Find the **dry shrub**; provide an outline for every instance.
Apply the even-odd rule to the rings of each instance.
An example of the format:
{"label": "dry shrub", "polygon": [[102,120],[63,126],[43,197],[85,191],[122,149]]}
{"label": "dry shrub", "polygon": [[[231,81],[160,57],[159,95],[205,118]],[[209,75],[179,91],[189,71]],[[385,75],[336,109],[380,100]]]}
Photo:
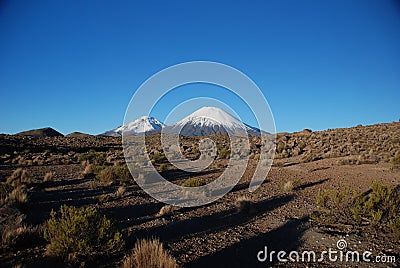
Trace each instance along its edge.
{"label": "dry shrub", "polygon": [[117,179],[117,175],[114,172],[113,167],[107,167],[103,169],[96,175],[96,179],[98,179],[98,181],[106,185],[110,185],[114,183]]}
{"label": "dry shrub", "polygon": [[157,151],[156,151],[152,154],[150,154],[150,160],[155,161],[153,162],[160,164],[158,163],[163,163],[163,162],[167,161],[167,159],[164,153]]}
{"label": "dry shrub", "polygon": [[392,168],[395,169],[400,169],[400,154],[399,154],[395,156],[390,160],[390,161],[392,165]]}
{"label": "dry shrub", "polygon": [[255,212],[256,210],[254,202],[249,198],[244,196],[239,196],[241,197],[238,197],[235,203],[236,208],[239,213],[247,214],[251,214]]}
{"label": "dry shrub", "polygon": [[160,164],[160,168],[159,166],[161,172],[165,171],[169,168],[168,167],[166,164]]}
{"label": "dry shrub", "polygon": [[58,213],[52,211],[50,215],[51,217],[46,223],[44,231],[44,238],[50,243],[47,247],[48,252],[53,255],[62,257],[71,260],[75,260],[77,256],[81,256],[88,257],[93,254],[100,252],[105,252],[112,253],[121,250],[124,244],[122,236],[110,219],[98,212],[98,210],[92,207],[82,208],[77,208],[70,206],[63,205]]}
{"label": "dry shrub", "polygon": [[379,182],[374,182],[371,186],[370,190],[362,194],[349,190],[342,191],[328,190],[320,191],[317,196],[316,203],[318,210],[311,215],[311,219],[318,224],[323,225],[344,224],[362,227],[368,226],[373,228],[378,232],[391,233],[396,239],[400,240],[400,208],[398,204],[400,203],[400,190],[393,186],[385,185]]}
{"label": "dry shrub", "polygon": [[199,187],[207,184],[203,181],[197,178],[190,178],[186,180],[182,185],[184,187]]}
{"label": "dry shrub", "polygon": [[155,239],[147,240],[146,238],[141,240],[137,241],[130,255],[125,257],[123,264],[123,268],[140,268],[144,267],[149,268],[177,268],[178,266],[176,260],[164,249],[163,245],[159,240]]}
{"label": "dry shrub", "polygon": [[98,199],[100,203],[104,203],[110,201],[112,198],[111,194],[103,194],[99,196]]}
{"label": "dry shrub", "polygon": [[287,182],[283,184],[281,188],[284,193],[288,193],[292,192],[297,189],[303,185],[303,183],[302,179],[298,178],[295,178],[295,179],[287,181]]}
{"label": "dry shrub", "polygon": [[122,166],[99,166],[95,168],[96,178],[99,182],[104,183],[102,184],[110,185],[114,183],[121,184],[127,184],[131,182],[132,178],[129,170],[126,164]]}
{"label": "dry shrub", "polygon": [[15,187],[16,186],[30,183],[30,179],[26,170],[21,168],[17,168],[7,180],[7,183]]}

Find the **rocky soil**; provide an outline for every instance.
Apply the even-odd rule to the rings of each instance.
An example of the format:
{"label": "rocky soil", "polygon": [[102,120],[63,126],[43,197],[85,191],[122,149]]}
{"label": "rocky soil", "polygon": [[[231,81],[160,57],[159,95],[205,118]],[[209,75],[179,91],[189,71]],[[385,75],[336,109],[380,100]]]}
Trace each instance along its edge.
{"label": "rocky soil", "polygon": [[[157,214],[164,205],[147,195],[134,181],[124,184],[126,191],[119,197],[115,193],[120,185],[116,182],[105,185],[95,183],[95,178],[82,176],[86,168],[81,162],[81,155],[90,151],[103,153],[107,164],[117,166],[124,165],[124,159],[120,138],[75,135],[71,137],[44,137],[0,135],[0,180],[4,183],[16,168],[24,168],[32,181],[28,186],[28,201],[17,209],[2,203],[0,210],[0,229],[4,230],[7,224],[17,223],[32,226],[42,226],[49,217],[52,209],[56,210],[63,204],[78,206],[94,206],[116,221],[123,232],[126,242],[124,250],[116,254],[89,261],[86,265],[98,267],[120,267],[125,254],[131,249],[138,238],[155,237],[159,238],[182,267],[259,267],[276,266],[299,267],[396,267],[400,265],[400,245],[391,233],[378,233],[372,230],[360,232],[349,226],[322,226],[314,224],[309,215],[317,210],[316,197],[319,192],[328,189],[342,190],[351,189],[363,192],[369,190],[372,182],[377,180],[387,185],[400,185],[400,171],[392,166],[389,160],[400,153],[400,123],[359,126],[353,128],[328,130],[319,132],[304,131],[297,133],[278,133],[274,164],[261,187],[251,194],[247,189],[257,164],[261,140],[257,137],[251,137],[251,159],[244,175],[236,187],[216,202],[196,208],[177,208],[170,214],[161,216]],[[345,239],[349,250],[370,251],[375,255],[395,255],[397,262],[383,264],[330,262],[325,259],[320,263],[307,263],[263,262],[257,261],[257,254],[267,246],[269,251],[291,250],[321,252],[330,248],[337,249],[336,241]],[[46,241],[38,240],[15,248],[3,247],[0,253],[0,266],[9,267],[24,265],[28,267],[59,266],[63,264],[46,254]],[[161,172],[165,177],[178,184],[195,177],[206,182],[214,180],[225,170],[228,159],[220,155],[206,171],[195,174],[179,171],[167,163],[167,169]],[[198,143],[201,137],[181,137],[181,149],[186,156],[192,159],[199,157]],[[146,140],[148,151],[152,156],[162,152],[158,134],[151,134]],[[250,200],[252,208],[250,214],[238,211],[237,200],[243,197]],[[210,136],[221,149],[229,150],[229,139],[225,136]],[[284,185],[290,181],[297,184],[286,190]],[[45,173],[53,173],[51,180],[44,181]],[[159,159],[152,162],[159,168]]]}

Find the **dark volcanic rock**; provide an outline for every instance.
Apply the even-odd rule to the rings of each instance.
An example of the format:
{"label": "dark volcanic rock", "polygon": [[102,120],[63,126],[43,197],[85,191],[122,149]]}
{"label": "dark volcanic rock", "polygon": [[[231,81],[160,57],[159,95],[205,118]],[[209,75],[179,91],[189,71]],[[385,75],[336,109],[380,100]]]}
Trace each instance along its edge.
{"label": "dark volcanic rock", "polygon": [[40,128],[42,129],[37,129],[21,132],[20,132],[15,135],[32,136],[48,137],[52,137],[65,136],[52,128]]}
{"label": "dark volcanic rock", "polygon": [[68,137],[74,137],[81,138],[92,137],[92,135],[84,133],[78,132],[75,132],[71,133],[65,136]]}

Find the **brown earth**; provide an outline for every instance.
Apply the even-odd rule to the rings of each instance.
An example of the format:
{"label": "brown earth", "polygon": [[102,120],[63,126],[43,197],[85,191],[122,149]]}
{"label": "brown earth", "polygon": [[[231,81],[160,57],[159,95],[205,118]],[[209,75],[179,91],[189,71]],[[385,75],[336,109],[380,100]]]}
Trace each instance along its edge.
{"label": "brown earth", "polygon": [[[177,209],[172,215],[159,217],[158,213],[164,205],[150,197],[134,183],[126,185],[126,192],[121,198],[114,195],[119,185],[94,185],[93,179],[80,176],[85,168],[79,161],[80,155],[91,150],[105,153],[108,163],[124,163],[120,137],[43,137],[0,135],[0,180],[5,181],[15,169],[20,167],[26,169],[32,180],[28,187],[29,200],[20,210],[27,225],[38,226],[46,222],[52,209],[56,210],[63,204],[78,206],[94,206],[116,221],[124,233],[126,244],[124,251],[114,255],[101,257],[88,262],[88,266],[117,267],[122,264],[123,256],[128,253],[138,238],[158,237],[182,267],[266,267],[271,266],[302,267],[397,267],[400,263],[400,244],[394,238],[392,233],[378,232],[367,229],[361,232],[349,226],[320,226],[313,223],[308,216],[317,209],[315,200],[318,192],[328,189],[344,190],[351,189],[363,192],[369,190],[372,182],[377,180],[390,185],[400,185],[400,171],[392,167],[388,160],[400,153],[400,122],[369,126],[313,132],[286,133],[278,135],[277,152],[274,164],[263,185],[251,194],[247,188],[257,163],[260,140],[256,137],[252,138],[252,155],[246,172],[236,187],[218,201],[201,207]],[[349,250],[370,251],[375,255],[395,255],[397,263],[385,264],[327,262],[318,263],[266,262],[257,262],[257,253],[267,246],[269,251],[300,251],[312,250],[319,253],[329,248],[336,249],[336,241],[346,239]],[[46,241],[39,241],[15,250],[3,249],[0,256],[0,266],[9,267],[19,264],[29,267],[60,266],[60,262],[46,255]],[[216,159],[207,171],[196,174],[196,178],[209,182],[219,176],[225,170],[227,159]],[[186,137],[181,140],[183,152],[190,158],[198,158],[197,143],[201,137]],[[170,166],[162,175],[179,185],[194,174],[179,171]],[[235,205],[237,198],[247,196],[253,203],[253,213],[239,213]],[[149,152],[162,151],[158,142],[158,135],[148,135]],[[0,209],[0,225],[7,221],[14,214],[3,204]],[[302,181],[292,191],[284,191],[282,186],[289,181]],[[214,141],[228,148],[227,136],[213,136]],[[47,172],[54,172],[53,180],[44,182],[43,178]],[[105,202],[102,197],[109,195]]]}

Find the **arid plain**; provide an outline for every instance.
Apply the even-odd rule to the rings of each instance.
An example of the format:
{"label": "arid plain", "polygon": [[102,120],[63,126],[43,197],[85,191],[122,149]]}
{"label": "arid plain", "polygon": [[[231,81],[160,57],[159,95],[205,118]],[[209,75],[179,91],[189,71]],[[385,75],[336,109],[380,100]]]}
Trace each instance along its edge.
{"label": "arid plain", "polygon": [[[307,130],[295,133],[278,133],[275,158],[272,167],[263,184],[253,193],[248,192],[248,185],[258,161],[260,144],[259,137],[250,137],[251,147],[250,162],[244,175],[237,186],[221,199],[208,205],[191,208],[170,207],[153,199],[137,185],[127,170],[121,145],[121,138],[94,136],[77,133],[65,136],[48,137],[49,130],[26,133],[22,135],[0,135],[0,171],[1,187],[0,228],[2,243],[0,254],[0,266],[9,267],[79,266],[98,267],[130,267],[129,258],[138,253],[137,241],[154,238],[163,244],[163,256],[150,256],[166,263],[164,267],[266,267],[270,266],[305,267],[397,267],[400,263],[400,189],[400,122],[361,126],[314,132]],[[163,176],[177,184],[189,187],[207,183],[218,177],[226,167],[230,151],[228,137],[221,135],[208,136],[218,144],[218,156],[206,171],[195,174],[178,170],[167,162],[159,144],[159,134],[150,134],[148,138],[148,151],[153,164]],[[346,250],[371,251],[373,256],[395,256],[396,261],[384,263],[354,262],[330,262],[327,258],[320,262],[281,262],[274,258],[260,263],[256,255],[267,246],[269,251],[310,251],[321,252],[330,248],[337,249],[337,241],[342,239],[347,243]],[[181,141],[181,151],[191,160],[199,157],[198,141],[204,137],[183,137]],[[86,214],[94,213],[92,218],[78,217],[75,213],[83,208],[94,208]],[[96,239],[79,237],[79,231],[85,231],[84,227],[94,232]],[[61,217],[60,208],[65,205],[64,210],[73,208],[69,215],[72,223]],[[99,231],[95,225],[100,223],[103,229]],[[98,231],[105,237],[101,241]]]}

